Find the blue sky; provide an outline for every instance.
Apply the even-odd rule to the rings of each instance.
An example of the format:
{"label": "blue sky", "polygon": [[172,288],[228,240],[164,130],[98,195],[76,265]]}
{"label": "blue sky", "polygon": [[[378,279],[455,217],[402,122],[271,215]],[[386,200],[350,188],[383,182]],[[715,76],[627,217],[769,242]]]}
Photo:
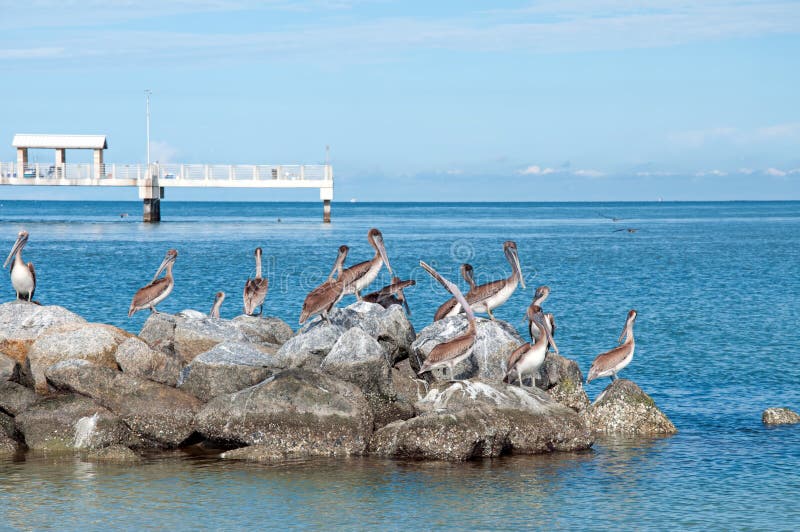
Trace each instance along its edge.
{"label": "blue sky", "polygon": [[[321,0],[252,2],[247,0],[118,1],[112,0],[0,0],[0,69],[1,73],[0,160],[14,160],[13,133],[107,133],[109,140],[106,162],[142,162],[145,157],[144,89],[152,89],[152,157],[163,162],[269,164],[322,163],[328,143],[336,174],[336,200],[621,200],[800,199],[800,2],[775,0],[644,1],[594,0],[464,2],[460,1]],[[317,191],[170,191],[168,199],[318,199]],[[41,197],[137,199],[134,190],[56,190],[2,187],[0,198]],[[42,163],[52,160],[51,151],[31,153]],[[90,154],[68,153],[69,161],[88,161]]]}

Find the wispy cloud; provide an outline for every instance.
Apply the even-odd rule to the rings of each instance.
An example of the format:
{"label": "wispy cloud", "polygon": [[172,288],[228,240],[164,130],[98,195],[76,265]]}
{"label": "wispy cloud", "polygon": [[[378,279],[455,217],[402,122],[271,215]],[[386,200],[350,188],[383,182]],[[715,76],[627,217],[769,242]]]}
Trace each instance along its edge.
{"label": "wispy cloud", "polygon": [[593,169],[580,169],[573,171],[573,175],[581,177],[596,178],[603,177],[608,174],[605,172]]}
{"label": "wispy cloud", "polygon": [[719,177],[723,177],[728,175],[728,173],[724,171],[718,169],[709,170],[699,171],[694,174],[697,177],[712,176]]}
{"label": "wispy cloud", "polygon": [[787,172],[773,167],[770,167],[764,171],[765,174],[770,176],[777,177],[782,177],[787,175]]}
{"label": "wispy cloud", "polygon": [[537,165],[532,165],[516,172],[522,175],[547,175],[555,173],[556,171],[555,169],[548,167],[541,167]]}
{"label": "wispy cloud", "polygon": [[792,122],[753,128],[717,127],[679,132],[670,135],[670,140],[675,143],[687,147],[698,148],[715,143],[722,142],[739,145],[768,142],[779,140],[800,140],[800,122]]}

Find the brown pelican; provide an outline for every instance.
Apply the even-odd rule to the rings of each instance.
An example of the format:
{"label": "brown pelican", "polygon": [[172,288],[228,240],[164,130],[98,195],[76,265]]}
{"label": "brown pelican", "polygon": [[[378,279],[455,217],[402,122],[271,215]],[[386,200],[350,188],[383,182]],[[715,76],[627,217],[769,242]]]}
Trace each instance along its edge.
{"label": "brown pelican", "polygon": [[552,339],[548,330],[541,307],[532,304],[528,311],[531,317],[531,326],[535,325],[539,332],[538,339],[531,338],[531,343],[525,343],[514,351],[510,356],[507,362],[507,372],[502,382],[513,383],[512,374],[516,374],[521,387],[525,372],[531,374],[532,386],[535,386],[536,377],[539,376],[539,370],[544,362],[548,346]]}
{"label": "brown pelican", "polygon": [[[437,310],[434,316],[434,321],[438,321],[446,317],[455,315],[461,312],[461,306],[454,297],[453,297],[441,305]],[[473,267],[469,264],[465,263],[460,266],[460,273],[470,286],[470,292],[467,293],[467,298],[475,286]]]}
{"label": "brown pelican", "polygon": [[[534,314],[533,307],[541,307],[550,294],[550,288],[545,285],[537,287],[533,300],[526,313],[526,318],[529,323],[529,333],[532,339],[539,339],[539,329],[534,326]],[[545,313],[543,322],[551,336],[554,335],[555,327],[555,321],[552,313]]]}
{"label": "brown pelican", "polygon": [[633,330],[634,323],[638,313],[634,310],[630,310],[628,314],[624,328],[618,340],[621,345],[605,353],[598,355],[593,362],[587,377],[587,383],[594,379],[609,376],[614,380],[617,378],[617,373],[626,367],[631,361],[634,355],[635,345]]}
{"label": "brown pelican", "polygon": [[386,286],[378,291],[365,295],[362,299],[367,302],[376,303],[386,308],[396,304],[404,306],[407,313],[410,317],[411,312],[404,294],[403,289],[415,285],[415,280],[409,280],[403,281],[398,277],[392,277],[392,284]]}
{"label": "brown pelican", "polygon": [[[342,267],[349,250],[348,246],[343,245],[338,249],[338,254],[332,269],[325,282],[318,286],[307,295],[304,301],[299,321],[300,325],[312,316],[320,313],[324,321],[328,322],[328,313],[333,307],[344,295],[344,284],[342,280]],[[334,274],[338,275],[338,279],[334,279]]]}
{"label": "brown pelican", "polygon": [[244,313],[250,316],[255,315],[255,308],[259,307],[258,316],[263,312],[263,305],[268,289],[269,281],[261,276],[262,272],[261,263],[262,265],[262,247],[257,247],[254,253],[255,257],[256,269],[255,277],[247,280],[243,291]]}
{"label": "brown pelican", "polygon": [[[153,313],[157,313],[155,307],[167,297],[172,291],[174,284],[172,273],[172,267],[178,255],[177,249],[170,249],[167,252],[152,282],[137,291],[132,300],[128,314],[129,317],[133,316],[137,311],[149,308]],[[166,269],[166,275],[162,278],[156,279],[160,273]]]}
{"label": "brown pelican", "polygon": [[224,292],[221,291],[216,293],[214,302],[210,312],[209,313],[209,317],[214,318],[220,318],[220,308],[226,296]]}
{"label": "brown pelican", "polygon": [[420,265],[447,289],[453,295],[466,311],[468,322],[468,327],[465,333],[445,342],[438,344],[431,350],[419,371],[419,375],[440,367],[448,367],[450,371],[450,378],[454,381],[454,368],[456,364],[470,356],[474,349],[476,338],[475,316],[464,297],[456,285],[440,276],[435,270],[424,262],[420,260]]}
{"label": "brown pelican", "polygon": [[375,255],[371,260],[362,262],[350,267],[343,271],[340,277],[344,284],[344,294],[355,294],[359,301],[362,299],[360,293],[362,290],[375,280],[384,262],[390,274],[392,274],[392,270],[386,252],[381,232],[375,228],[371,228],[368,233],[368,240],[370,244],[375,250]]}
{"label": "brown pelican", "polygon": [[525,285],[520,265],[516,244],[512,241],[506,241],[503,246],[506,257],[512,268],[512,273],[508,278],[492,282],[477,286],[467,294],[467,300],[470,304],[473,312],[486,312],[493,321],[495,319],[491,311],[506,302],[515,290],[518,284],[521,284],[524,290]]}
{"label": "brown pelican", "polygon": [[9,254],[2,268],[7,267],[13,256],[14,259],[11,265],[10,275],[12,286],[16,292],[17,299],[23,300],[32,301],[36,287],[36,276],[33,263],[29,263],[25,264],[22,258],[22,251],[29,238],[28,231],[20,231],[16,241]]}

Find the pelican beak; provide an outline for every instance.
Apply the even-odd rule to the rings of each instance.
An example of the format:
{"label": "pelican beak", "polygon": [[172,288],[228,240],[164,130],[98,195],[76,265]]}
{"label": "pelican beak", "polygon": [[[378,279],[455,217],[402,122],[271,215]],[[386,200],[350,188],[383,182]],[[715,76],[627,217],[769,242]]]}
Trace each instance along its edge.
{"label": "pelican beak", "polygon": [[386,265],[388,272],[393,276],[393,272],[391,267],[389,261],[384,244],[382,236],[377,242],[378,250],[383,261]]}
{"label": "pelican beak", "polygon": [[154,282],[166,267],[170,263],[174,260],[174,257],[170,255],[167,255],[163,260],[153,279]]}
{"label": "pelican beak", "polygon": [[524,290],[526,287],[522,272],[517,249],[515,248],[511,248],[510,252],[513,259],[513,266],[518,276],[521,285]]}
{"label": "pelican beak", "polygon": [[333,267],[331,271],[328,276],[327,280],[329,281],[333,279],[335,274],[337,279],[341,278],[342,272],[342,267],[347,253],[343,251],[339,251]]}
{"label": "pelican beak", "polygon": [[3,268],[6,268],[9,263],[14,256],[24,244],[27,239],[23,237],[18,237],[8,256],[3,265]]}
{"label": "pelican beak", "polygon": [[556,355],[559,355],[559,350],[548,328],[546,326],[544,327],[548,342],[553,346]]}
{"label": "pelican beak", "polygon": [[411,316],[411,311],[406,299],[402,291],[402,289],[399,293],[403,306],[405,309],[408,316]]}

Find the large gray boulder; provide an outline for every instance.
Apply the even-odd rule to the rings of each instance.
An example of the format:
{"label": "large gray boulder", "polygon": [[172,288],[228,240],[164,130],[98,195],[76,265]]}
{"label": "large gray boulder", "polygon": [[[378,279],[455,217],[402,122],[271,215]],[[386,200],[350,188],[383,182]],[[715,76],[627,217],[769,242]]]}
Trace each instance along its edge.
{"label": "large gray boulder", "polygon": [[42,333],[51,327],[70,323],[75,324],[86,323],[86,320],[62,307],[58,306],[42,306],[32,303],[20,301],[11,301],[0,305],[0,352],[24,365],[27,359],[28,351],[36,338]]}
{"label": "large gray boulder", "polygon": [[373,413],[376,427],[383,426],[393,421],[412,417],[415,413],[412,403],[405,401],[395,393],[392,381],[392,373],[388,356],[383,346],[374,338],[358,327],[354,327],[342,334],[322,362],[320,369],[324,372],[356,385],[364,392]]}
{"label": "large gray boulder", "polygon": [[14,382],[6,381],[0,383],[0,410],[15,416],[27,409],[32,404],[38,399],[35,392],[31,389]]}
{"label": "large gray boulder", "polygon": [[[500,383],[505,375],[507,361],[511,353],[524,342],[517,331],[508,323],[498,320],[494,321],[478,318],[476,327],[477,333],[473,354],[455,366],[455,379],[462,380],[472,378],[479,378],[487,382]],[[468,323],[466,316],[458,315],[437,321],[423,329],[412,344],[413,355],[410,357],[412,369],[418,371],[433,348],[437,345],[452,339],[467,331]],[[453,378],[446,369],[446,378],[443,369],[434,369],[425,380],[449,380]]]}
{"label": "large gray boulder", "polygon": [[[361,329],[380,343],[384,348],[389,358],[391,365],[408,357],[411,353],[411,345],[416,337],[414,329],[402,308],[398,304],[385,309],[380,305],[361,301],[352,304],[344,308],[336,308],[329,315],[330,322],[334,327],[344,330],[348,330],[355,327]],[[323,324],[320,317],[303,326],[298,334],[303,334]]]}
{"label": "large gray boulder", "polygon": [[589,408],[584,411],[585,420],[595,432],[632,435],[665,435],[677,433],[677,429],[664,413],[659,410],[652,398],[642,391],[640,387],[628,379],[617,379],[612,382],[595,400]]}
{"label": "large gray boulder", "polygon": [[119,417],[87,397],[76,395],[62,395],[43,398],[16,417],[17,426],[24,435],[27,446],[31,449],[50,451],[66,451],[80,449],[95,449],[115,444],[134,445],[138,440]]}
{"label": "large gray boulder", "polygon": [[213,398],[197,415],[198,432],[210,439],[248,445],[263,445],[277,452],[306,456],[339,456],[364,454],[369,440],[373,421],[366,399],[357,387],[328,375],[304,370],[295,369],[282,372],[256,385],[238,392]]}
{"label": "large gray boulder", "polygon": [[151,348],[148,344],[135,336],[127,339],[118,346],[115,353],[115,360],[122,371],[133,376],[154,381],[171,386],[176,386],[183,367],[177,356],[171,353]]}
{"label": "large gray boulder", "polygon": [[392,423],[374,433],[369,450],[376,455],[389,457],[459,461],[482,457],[494,457],[504,454],[532,454],[556,451],[575,451],[589,448],[594,441],[591,432],[576,412],[555,402],[545,393],[535,388],[530,390],[503,384],[491,385],[475,380],[450,383],[435,383],[424,398],[415,405],[422,414],[407,420]]}
{"label": "large gray boulder", "polygon": [[201,402],[193,396],[184,392],[162,384],[128,375],[105,367],[95,366],[81,360],[68,360],[47,368],[46,375],[49,383],[57,389],[74,392],[88,396],[120,417],[127,426],[148,443],[161,447],[174,447],[185,441],[194,431],[194,416],[201,406]]}
{"label": "large gray boulder", "polygon": [[241,331],[250,342],[267,345],[282,345],[292,337],[294,332],[288,324],[279,318],[275,317],[265,317],[240,315],[231,320],[232,325]]}
{"label": "large gray boulder", "polygon": [[260,382],[282,369],[277,363],[275,356],[251,343],[231,342],[221,342],[208,351],[198,356],[183,370],[178,387],[205,402],[217,396],[238,391]]}
{"label": "large gray boulder", "polygon": [[762,422],[767,425],[794,424],[800,423],[800,414],[797,413],[788,408],[781,408],[776,407],[772,408],[769,408],[763,411],[762,416]]}
{"label": "large gray boulder", "polygon": [[18,433],[14,420],[14,418],[0,411],[0,455],[6,455],[13,454],[21,450],[23,446],[19,441],[21,437]]}
{"label": "large gray boulder", "polygon": [[178,320],[174,315],[162,313],[151,313],[145,322],[138,336],[142,340],[152,348],[171,355],[175,354],[174,338],[176,325]]}
{"label": "large gray boulder", "polygon": [[329,324],[315,320],[309,327],[304,329],[281,346],[276,355],[279,364],[287,368],[294,368],[317,369],[338,340],[346,330],[342,326]]}
{"label": "large gray boulder", "polygon": [[120,329],[109,325],[93,323],[81,323],[77,324],[67,324],[51,327],[36,339],[29,350],[28,356],[36,391],[41,394],[49,393],[45,377],[45,371],[49,366],[65,360],[85,360],[99,366],[115,369],[117,365],[115,354],[118,345],[132,335]]}
{"label": "large gray boulder", "polygon": [[587,408],[590,403],[583,386],[583,375],[576,361],[548,352],[539,373],[540,377],[536,382],[537,386],[546,391],[554,400],[579,412]]}

